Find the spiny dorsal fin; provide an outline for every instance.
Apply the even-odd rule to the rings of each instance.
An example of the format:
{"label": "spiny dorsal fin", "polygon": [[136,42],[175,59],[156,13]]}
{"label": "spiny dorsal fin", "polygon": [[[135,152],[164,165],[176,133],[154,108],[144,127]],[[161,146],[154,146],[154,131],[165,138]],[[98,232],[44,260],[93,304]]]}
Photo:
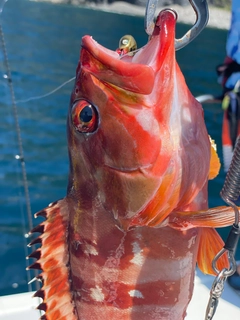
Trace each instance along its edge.
{"label": "spiny dorsal fin", "polygon": [[[68,266],[69,260],[69,249],[66,241],[67,237],[68,211],[66,199],[62,199],[55,203],[51,204],[45,209],[35,215],[36,216],[44,216],[46,220],[33,229],[32,232],[39,232],[42,234],[37,238],[37,242],[42,244],[40,248],[28,256],[31,258],[35,258],[37,259],[28,269],[35,268],[42,270],[42,272],[39,277],[42,279],[42,288],[33,295],[44,299],[38,308],[45,311],[45,314],[40,318],[48,320],[77,320],[78,318],[74,313],[74,304],[69,279],[69,270]],[[35,243],[34,239],[31,243]]]}

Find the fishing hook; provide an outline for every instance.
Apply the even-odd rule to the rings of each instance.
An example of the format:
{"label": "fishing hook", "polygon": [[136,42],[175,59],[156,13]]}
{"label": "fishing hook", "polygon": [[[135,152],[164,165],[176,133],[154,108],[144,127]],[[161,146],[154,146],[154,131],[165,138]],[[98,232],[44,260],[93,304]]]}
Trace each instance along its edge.
{"label": "fishing hook", "polygon": [[[208,22],[209,16],[207,1],[205,0],[189,0],[189,1],[195,12],[196,16],[196,21],[192,28],[181,38],[179,39],[175,39],[175,50],[178,50],[189,44],[192,40],[196,38],[204,28]],[[156,8],[157,8],[158,0],[148,0],[146,8],[145,17],[145,30],[148,35],[151,36],[154,29],[154,19]]]}

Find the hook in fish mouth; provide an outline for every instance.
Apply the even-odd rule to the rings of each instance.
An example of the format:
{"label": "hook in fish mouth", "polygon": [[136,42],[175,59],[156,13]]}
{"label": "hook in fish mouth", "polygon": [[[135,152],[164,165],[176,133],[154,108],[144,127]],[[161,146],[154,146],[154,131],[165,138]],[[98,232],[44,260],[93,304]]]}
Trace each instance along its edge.
{"label": "hook in fish mouth", "polygon": [[[112,84],[117,87],[134,93],[138,93],[144,95],[148,95],[152,93],[154,87],[156,75],[161,69],[162,66],[165,62],[166,52],[168,52],[168,57],[174,54],[174,44],[176,17],[175,13],[171,9],[160,12],[154,30],[150,40],[134,54],[125,59],[115,51],[113,51],[104,47],[98,43],[90,36],[84,36],[82,39],[81,64],[79,68],[86,74],[90,74],[105,84],[108,83]],[[78,81],[78,76],[76,80]]]}
{"label": "hook in fish mouth", "polygon": [[[190,3],[196,15],[196,19],[195,23],[191,29],[181,38],[175,40],[175,50],[181,49],[187,45],[198,36],[208,23],[209,16],[207,0],[189,0]],[[155,26],[154,19],[156,8],[157,8],[158,0],[148,0],[146,7],[145,16],[145,30],[147,34],[151,37]],[[177,20],[177,11],[170,9],[166,9],[162,11],[168,10],[175,14]]]}

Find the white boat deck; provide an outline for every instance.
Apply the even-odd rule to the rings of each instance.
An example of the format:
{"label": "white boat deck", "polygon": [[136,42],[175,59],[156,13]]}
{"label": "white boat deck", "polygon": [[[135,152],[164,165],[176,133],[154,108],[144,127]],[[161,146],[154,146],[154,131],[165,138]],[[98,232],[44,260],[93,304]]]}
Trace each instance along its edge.
{"label": "white boat deck", "polygon": [[[29,293],[24,293],[0,297],[0,320],[38,320],[40,316],[40,312],[34,308],[39,304],[39,299],[35,298],[32,298],[33,292],[27,292]],[[185,320],[205,320],[205,313],[208,302],[210,290],[214,279],[212,276],[206,276],[197,271],[196,276],[193,298],[188,308],[188,314]],[[233,290],[226,281],[224,291],[219,301],[218,307],[214,316],[214,320],[240,320],[240,292]]]}

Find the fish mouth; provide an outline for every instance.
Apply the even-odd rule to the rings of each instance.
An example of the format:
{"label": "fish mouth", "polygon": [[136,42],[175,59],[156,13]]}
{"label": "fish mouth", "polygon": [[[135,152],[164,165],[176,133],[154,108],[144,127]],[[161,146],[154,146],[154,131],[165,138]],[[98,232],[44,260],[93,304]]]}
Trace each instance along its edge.
{"label": "fish mouth", "polygon": [[167,53],[169,56],[169,50],[172,50],[173,54],[175,54],[174,42],[175,38],[175,33],[176,15],[174,11],[168,9],[160,12],[157,18],[154,30],[150,40],[146,45],[138,50],[137,53],[131,56],[121,56],[115,51],[110,50],[100,45],[90,36],[84,36],[82,39],[81,62],[81,67],[85,72],[89,72],[101,81],[109,83],[126,90],[137,93],[146,94],[150,94],[153,90],[156,74],[161,69]]}

